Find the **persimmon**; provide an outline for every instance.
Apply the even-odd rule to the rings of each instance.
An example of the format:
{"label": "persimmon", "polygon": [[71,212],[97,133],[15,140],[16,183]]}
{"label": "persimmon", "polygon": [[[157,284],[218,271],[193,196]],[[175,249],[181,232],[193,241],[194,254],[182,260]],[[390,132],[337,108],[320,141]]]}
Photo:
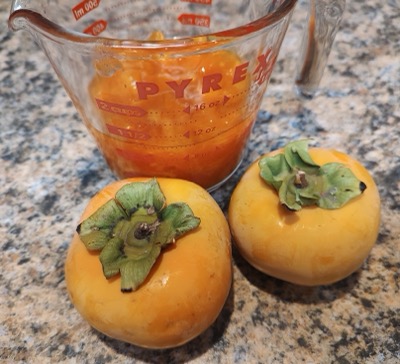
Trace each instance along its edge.
{"label": "persimmon", "polygon": [[150,179],[132,178],[115,182],[105,187],[92,198],[84,211],[68,252],[65,264],[65,273],[68,292],[75,308],[95,329],[111,337],[143,347],[155,349],[175,347],[185,343],[202,333],[215,321],[223,307],[230,291],[232,276],[231,249],[231,237],[226,219],[218,205],[203,188],[189,181],[162,178]]}
{"label": "persimmon", "polygon": [[229,209],[229,221],[234,243],[243,257],[255,268],[268,275],[296,284],[310,286],[330,284],[339,281],[359,269],[369,254],[377,238],[380,222],[380,199],[378,189],[371,175],[360,163],[347,154],[334,150],[323,148],[308,148],[307,141],[297,141],[288,144],[285,148],[263,155],[247,169],[232,193]]}

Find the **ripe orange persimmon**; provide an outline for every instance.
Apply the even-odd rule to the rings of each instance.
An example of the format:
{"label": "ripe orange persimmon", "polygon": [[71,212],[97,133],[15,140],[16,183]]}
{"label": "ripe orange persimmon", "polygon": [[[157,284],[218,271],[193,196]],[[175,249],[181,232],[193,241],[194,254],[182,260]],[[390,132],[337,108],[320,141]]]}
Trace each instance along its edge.
{"label": "ripe orange persimmon", "polygon": [[[298,195],[302,178],[301,172],[293,180],[299,180],[287,190],[278,192],[262,178],[260,168],[263,158],[283,155],[282,149],[266,154],[251,165],[244,174],[232,194],[229,209],[229,221],[234,242],[243,257],[257,269],[271,276],[296,284],[310,286],[329,284],[341,280],[357,270],[363,263],[377,239],[380,221],[380,199],[377,187],[368,171],[357,161],[345,154],[338,151],[321,148],[310,148],[309,155],[318,166],[333,162],[347,167],[362,182],[354,183],[356,187],[361,186],[361,191],[339,208],[323,208],[314,204],[308,204],[308,196],[304,206],[296,205],[299,200]],[[291,187],[294,194],[288,199],[293,203],[289,209],[280,199]],[[334,196],[335,186],[322,193],[334,198],[330,201],[336,201],[338,196]],[[276,181],[283,176],[278,172],[279,162],[272,165],[272,172],[276,168]],[[341,184],[343,177],[340,171],[337,183]],[[352,189],[346,185],[342,192],[347,193]],[[312,194],[308,191],[307,196]]]}
{"label": "ripe orange persimmon", "polygon": [[[182,345],[205,331],[216,319],[223,307],[230,291],[232,276],[230,234],[227,222],[218,205],[204,189],[193,183],[184,180],[159,178],[157,181],[168,205],[184,201],[201,223],[192,230],[175,239],[163,249],[143,282],[129,293],[129,289],[121,290],[121,276],[117,274],[107,279],[103,274],[102,264],[99,259],[100,252],[88,250],[79,234],[75,234],[69,249],[65,265],[67,287],[71,300],[78,311],[94,328],[111,337],[140,346],[150,348],[168,348]],[[147,179],[133,178],[113,183],[105,187],[90,200],[82,216],[81,221],[89,217],[101,206],[113,198],[121,187],[134,182],[147,182]],[[77,229],[80,234],[85,227],[81,223]],[[146,210],[154,212],[152,208],[146,206]]]}

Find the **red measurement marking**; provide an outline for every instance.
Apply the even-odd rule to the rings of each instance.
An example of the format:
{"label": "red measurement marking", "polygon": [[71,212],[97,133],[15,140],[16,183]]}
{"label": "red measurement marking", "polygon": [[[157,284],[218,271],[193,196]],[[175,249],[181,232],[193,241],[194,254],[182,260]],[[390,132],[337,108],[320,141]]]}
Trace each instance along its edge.
{"label": "red measurement marking", "polygon": [[198,136],[208,135],[216,131],[216,127],[215,126],[211,126],[213,127],[210,127],[203,129],[202,128],[194,130],[189,130],[184,133],[183,136],[189,139],[191,136],[200,137]]}
{"label": "red measurement marking", "polygon": [[231,98],[225,95],[224,95],[223,99],[207,102],[209,103],[203,103],[185,106],[183,110],[182,111],[189,114],[193,111],[197,111],[204,110],[207,108],[213,108],[221,106],[224,106],[230,99]]}
{"label": "red measurement marking", "polygon": [[153,157],[151,155],[147,155],[142,153],[139,154],[136,152],[131,151],[117,148],[116,151],[118,155],[125,159],[138,162],[142,161],[147,162],[148,162],[152,161]]}
{"label": "red measurement marking", "polygon": [[134,117],[142,117],[148,113],[143,109],[139,107],[133,106],[114,103],[102,100],[96,98],[96,102],[99,109],[104,111],[121,115],[129,116]]}
{"label": "red measurement marking", "polygon": [[205,27],[210,27],[210,16],[206,15],[193,14],[189,13],[183,13],[178,16],[178,20],[181,24],[186,25],[198,26]]}
{"label": "red measurement marking", "polygon": [[112,134],[129,139],[140,140],[146,140],[150,139],[150,135],[147,133],[143,131],[134,130],[130,129],[122,128],[112,125],[108,124],[106,124],[107,129],[111,135]]}
{"label": "red measurement marking", "polygon": [[276,60],[276,56],[272,51],[272,49],[268,49],[265,54],[260,54],[257,58],[258,64],[256,68],[253,73],[254,76],[255,74],[255,79],[257,83],[261,85],[264,82],[269,79],[270,76],[272,72],[272,70]]}
{"label": "red measurement marking", "polygon": [[101,19],[96,21],[89,26],[83,31],[84,33],[96,36],[105,30],[107,26],[107,22],[106,21]]}
{"label": "red measurement marking", "polygon": [[212,5],[212,0],[181,0],[181,2],[186,2],[198,4],[205,5]]}
{"label": "red measurement marking", "polygon": [[100,5],[100,0],[84,0],[72,8],[72,12],[76,20],[78,20],[85,15],[96,8]]}
{"label": "red measurement marking", "polygon": [[228,96],[224,95],[223,103],[221,104],[225,105],[230,99]]}

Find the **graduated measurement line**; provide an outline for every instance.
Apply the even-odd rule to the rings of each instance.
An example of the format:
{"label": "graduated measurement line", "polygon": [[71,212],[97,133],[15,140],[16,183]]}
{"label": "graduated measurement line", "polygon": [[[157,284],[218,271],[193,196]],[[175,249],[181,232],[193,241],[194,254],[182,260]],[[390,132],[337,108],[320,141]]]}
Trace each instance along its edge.
{"label": "graduated measurement line", "polygon": [[[206,143],[228,132],[237,127],[241,126],[244,121],[243,119],[227,128],[218,132],[211,137],[201,140],[196,140],[198,141],[191,140],[191,142],[187,144],[177,145],[164,145],[162,146],[154,144],[146,143],[141,142],[136,139],[130,139],[128,143],[131,145],[135,145],[139,146],[144,149],[162,150],[169,149],[178,149],[185,148]],[[159,138],[154,138],[152,137],[148,139],[159,140]],[[201,138],[196,138],[199,139]]]}
{"label": "graduated measurement line", "polygon": [[[121,2],[114,1],[114,4],[106,7],[105,9],[106,11],[110,11],[114,9],[122,7],[126,7],[128,4],[135,3],[146,3],[146,1],[140,0],[127,0],[125,1],[119,1]],[[152,8],[161,9],[173,9],[181,7],[176,5],[174,6],[160,6],[154,7]],[[139,12],[137,6],[139,5],[134,5],[135,14],[140,13],[144,13],[144,11]]]}
{"label": "graduated measurement line", "polygon": [[209,6],[212,5],[212,0],[180,0],[181,2],[185,2],[201,5],[205,5]]}
{"label": "graduated measurement line", "polygon": [[[154,14],[159,14],[161,10],[165,9],[166,8],[164,8],[160,6],[156,6],[158,7],[149,8],[143,9],[145,10],[140,11],[136,8],[131,11],[124,12],[124,14],[122,15],[111,17],[111,21],[119,20],[130,17],[132,17],[132,14],[136,15],[135,16],[139,15],[143,17],[144,16],[148,16]],[[185,10],[182,6],[172,6],[168,8],[167,8],[169,11],[170,9],[172,13],[174,13]],[[106,7],[106,11],[111,11],[111,9],[117,7],[115,6],[107,8]],[[158,15],[164,23],[165,19],[166,18],[162,18],[163,15]],[[171,17],[172,14],[168,16]]]}
{"label": "graduated measurement line", "polygon": [[126,5],[130,3],[134,2],[136,1],[128,0],[126,1],[118,2],[115,4],[111,6],[106,7],[105,9],[107,12],[113,9],[121,7],[125,7]]}
{"label": "graduated measurement line", "polygon": [[[132,13],[129,13],[128,11],[128,13],[110,18],[110,21],[115,22],[113,21],[118,21],[123,20],[128,18],[128,19],[132,17]],[[154,19],[151,19],[151,23],[148,19],[141,19],[140,22],[140,24],[146,23],[150,23],[153,25],[155,23]],[[161,23],[164,24],[165,20],[165,18],[161,18],[161,16],[157,21],[157,23]],[[142,15],[147,16],[152,14],[150,13],[144,13],[143,11]],[[138,13],[135,12],[135,17]]]}

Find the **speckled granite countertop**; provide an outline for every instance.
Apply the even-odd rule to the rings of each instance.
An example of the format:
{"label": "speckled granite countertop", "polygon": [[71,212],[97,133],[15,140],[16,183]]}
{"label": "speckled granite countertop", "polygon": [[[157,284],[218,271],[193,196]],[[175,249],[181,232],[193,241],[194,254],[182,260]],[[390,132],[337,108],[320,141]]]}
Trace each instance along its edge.
{"label": "speckled granite countertop", "polygon": [[199,338],[181,348],[157,352],[144,350],[107,338],[90,328],[72,307],[67,296],[63,268],[67,248],[80,213],[92,194],[114,179],[41,51],[26,33],[13,34],[7,31],[8,1],[0,2],[0,164],[0,243],[0,361],[6,363],[276,363],[400,363],[400,185],[400,5],[398,0],[349,1],[341,30],[338,35],[318,97],[309,101],[302,101],[293,96],[291,83],[296,53],[297,34],[304,12],[297,8],[253,133],[248,155],[241,168],[229,182],[213,195],[225,210],[230,192],[246,166],[260,154],[299,137],[311,137],[318,143],[345,151],[357,158],[371,171],[380,187],[383,206],[381,230],[377,243],[361,270],[343,281],[328,287],[301,288],[264,276],[251,268],[234,252],[234,283],[232,292],[217,322]]}

